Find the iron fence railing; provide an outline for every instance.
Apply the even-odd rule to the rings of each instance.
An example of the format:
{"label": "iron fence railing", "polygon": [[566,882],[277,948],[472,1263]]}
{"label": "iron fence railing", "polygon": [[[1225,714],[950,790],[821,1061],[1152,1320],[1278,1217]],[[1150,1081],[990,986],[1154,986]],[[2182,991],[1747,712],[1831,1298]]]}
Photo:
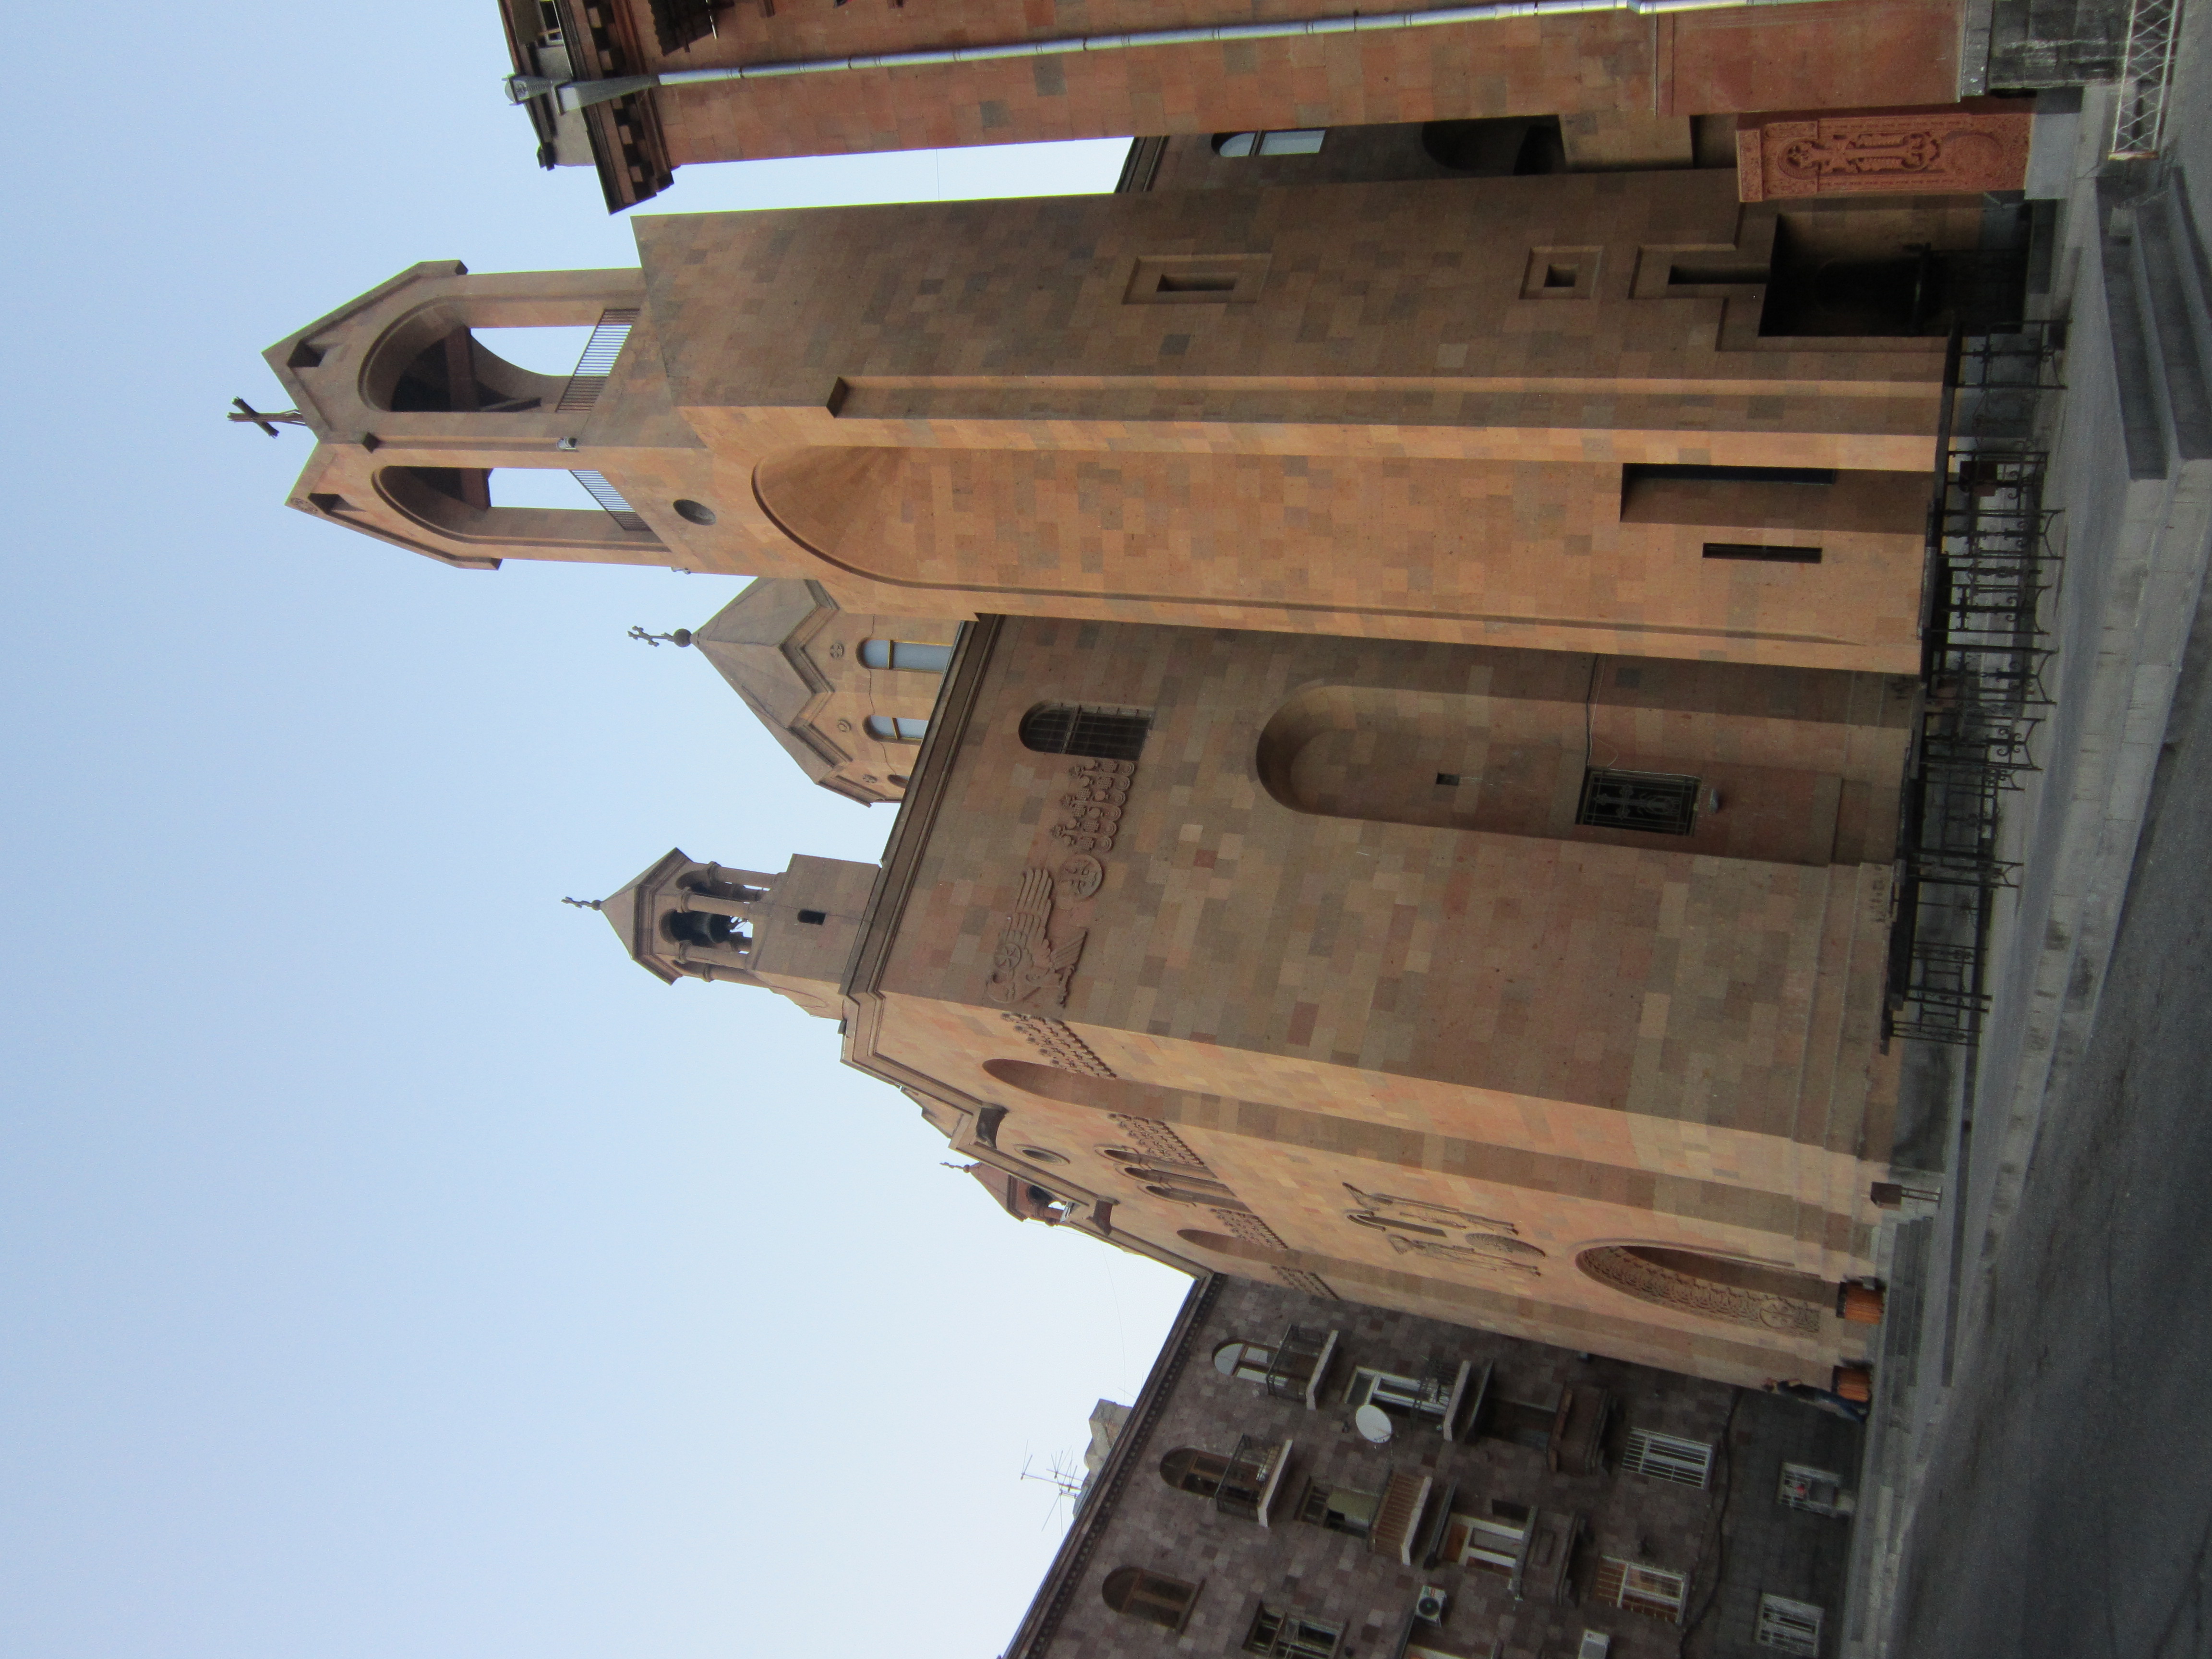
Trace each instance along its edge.
{"label": "iron fence railing", "polygon": [[1265,1384],[1271,1397],[1306,1403],[1316,1378],[1316,1372],[1328,1348],[1328,1333],[1294,1324],[1288,1325],[1273,1348]]}
{"label": "iron fence railing", "polygon": [[2042,505],[2046,455],[2033,443],[2039,401],[2063,389],[2063,323],[2013,325],[1954,340],[1949,358],[1940,465],[1929,514],[1923,618],[1923,700],[1904,792],[1899,890],[1890,953],[1885,1035],[1972,1045],[1990,1006],[1984,965],[1990,894],[2015,884],[2019,866],[2002,855],[2002,799],[2037,768],[2032,744],[2051,703],[2045,679],[2052,653],[2042,618],[2058,560],[2050,538],[2053,514]]}

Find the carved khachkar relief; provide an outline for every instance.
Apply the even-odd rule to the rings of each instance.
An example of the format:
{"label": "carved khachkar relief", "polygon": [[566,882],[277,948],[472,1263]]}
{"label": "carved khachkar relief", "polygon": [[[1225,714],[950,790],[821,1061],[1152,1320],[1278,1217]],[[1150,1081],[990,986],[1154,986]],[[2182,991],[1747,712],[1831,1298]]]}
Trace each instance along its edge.
{"label": "carved khachkar relief", "polygon": [[1277,1267],[1271,1269],[1279,1280],[1289,1287],[1320,1299],[1330,1300],[1340,1299],[1331,1287],[1317,1275],[1295,1268]]}
{"label": "carved khachkar relief", "polygon": [[[1059,799],[1059,813],[1048,830],[1054,841],[1071,853],[1085,855],[1111,852],[1135,771],[1134,762],[1089,757],[1070,765],[1066,774],[1068,787]],[[1062,867],[1064,875],[1079,861],[1072,859]],[[1097,869],[1096,860],[1089,860],[1090,867]]]}
{"label": "carved khachkar relief", "polygon": [[1048,937],[1054,905],[1054,881],[1052,871],[1035,866],[1024,871],[1013,913],[1001,933],[984,993],[992,1001],[1017,1007],[1059,1007],[1066,1004],[1068,985],[1087,937],[1085,929],[1069,929],[1058,941]]}
{"label": "carved khachkar relief", "polygon": [[1042,1017],[1008,1012],[1001,1015],[1037,1053],[1045,1064],[1064,1072],[1109,1079],[1117,1075],[1090,1047],[1063,1022]]}
{"label": "carved khachkar relief", "polygon": [[1492,1269],[1516,1271],[1536,1276],[1540,1271],[1534,1262],[1546,1254],[1537,1247],[1504,1235],[1473,1233],[1466,1235],[1466,1243],[1456,1244],[1433,1238],[1410,1238],[1393,1232],[1388,1236],[1390,1247],[1399,1255],[1413,1254]]}
{"label": "carved khachkar relief", "polygon": [[1739,197],[1746,202],[1820,195],[1882,193],[1972,193],[2024,187],[2033,112],[1990,100],[1970,100],[1966,105],[1922,109],[1741,116],[1737,122]]}
{"label": "carved khachkar relief", "polygon": [[1488,1218],[1434,1202],[1364,1192],[1346,1182],[1345,1188],[1359,1206],[1346,1217],[1356,1224],[1380,1230],[1446,1238],[1452,1231],[1465,1230],[1488,1234],[1518,1232],[1514,1222]]}
{"label": "carved khachkar relief", "polygon": [[1820,1329],[1820,1311],[1811,1304],[1775,1294],[1723,1285],[1654,1263],[1622,1247],[1607,1247],[1584,1251],[1577,1263],[1592,1279],[1638,1299],[1712,1318],[1802,1335],[1816,1335]]}
{"label": "carved khachkar relief", "polygon": [[1109,1116],[1135,1149],[1153,1158],[1210,1173],[1209,1166],[1172,1128],[1158,1121],[1115,1113]]}

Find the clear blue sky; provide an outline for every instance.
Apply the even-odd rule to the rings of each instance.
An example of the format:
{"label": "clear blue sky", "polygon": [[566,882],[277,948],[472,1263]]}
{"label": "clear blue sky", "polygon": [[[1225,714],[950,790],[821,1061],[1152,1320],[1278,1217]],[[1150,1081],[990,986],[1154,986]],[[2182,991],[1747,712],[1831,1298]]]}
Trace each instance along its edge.
{"label": "clear blue sky", "polygon": [[[1165,1271],[994,1210],[902,1097],[837,1066],[835,1031],[763,993],[656,983],[626,961],[603,922],[556,901],[609,891],[673,844],[728,864],[777,869],[794,850],[873,860],[892,820],[811,789],[696,655],[626,642],[625,628],[700,623],[738,586],[671,574],[513,563],[495,575],[456,573],[283,509],[307,444],[223,423],[228,399],[277,400],[259,349],[416,259],[459,258],[478,270],[635,263],[587,172],[539,173],[524,118],[499,98],[505,59],[491,0],[351,7],[246,3],[186,11],[126,2],[15,13],[8,212],[5,851],[10,889],[0,1180],[0,1650],[14,1659],[568,1659],[811,1652],[860,1638],[921,1659],[998,1654],[1059,1536],[1022,1461],[1079,1447],[1091,1401],[1133,1390],[1185,1286]],[[690,168],[658,206],[676,211],[1107,188],[1120,144]]]}

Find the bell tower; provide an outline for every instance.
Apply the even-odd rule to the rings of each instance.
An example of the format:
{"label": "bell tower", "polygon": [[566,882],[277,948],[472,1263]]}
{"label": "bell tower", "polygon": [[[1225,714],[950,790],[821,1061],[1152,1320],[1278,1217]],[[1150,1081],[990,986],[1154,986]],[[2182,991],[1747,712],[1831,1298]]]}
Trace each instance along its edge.
{"label": "bell tower", "polygon": [[812,1015],[837,1019],[844,1013],[841,986],[878,868],[876,865],[796,854],[781,874],[734,869],[695,860],[677,848],[613,895],[592,905],[605,915],[635,961],[667,984],[684,977],[763,986],[786,997]]}

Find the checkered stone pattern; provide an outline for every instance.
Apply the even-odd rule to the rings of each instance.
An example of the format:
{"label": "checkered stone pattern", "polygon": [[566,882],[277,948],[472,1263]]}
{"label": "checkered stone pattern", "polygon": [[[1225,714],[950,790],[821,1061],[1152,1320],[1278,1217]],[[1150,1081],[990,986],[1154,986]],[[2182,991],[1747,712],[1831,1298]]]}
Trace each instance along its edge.
{"label": "checkered stone pattern", "polygon": [[[965,729],[947,732],[927,764],[947,769],[884,964],[872,1063],[933,1080],[928,1093],[1006,1108],[1001,1139],[1059,1152],[1060,1182],[1081,1199],[1111,1200],[1113,1237],[1169,1260],[1273,1281],[1282,1270],[1313,1275],[1339,1296],[1733,1382],[1813,1377],[1866,1354],[1869,1329],[1836,1318],[1825,1287],[1872,1272],[1870,1182],[1882,1178],[1897,1095],[1896,1059],[1879,1051],[1890,855],[1875,826],[1893,823],[1911,696],[1885,677],[1431,646],[1015,618],[998,626]],[[1050,936],[1085,936],[1061,1017],[1111,1076],[1044,1065],[987,1000],[984,988],[1026,870],[1054,859],[1049,834],[1066,763],[1021,746],[1021,716],[1048,701],[1150,709],[1152,724],[1102,882],[1091,897],[1054,906]],[[1686,774],[1738,764],[1741,786],[1687,838],[1574,825],[1530,817],[1512,831],[1483,827],[1486,792],[1551,800],[1534,754],[1563,750],[1571,775],[1589,742]],[[1804,1278],[1803,1316],[1762,1328],[1603,1283],[1577,1264],[1585,1251],[1637,1243],[1769,1264]],[[1200,1193],[1165,1193],[1107,1156],[1140,1122],[1169,1130],[1266,1230],[1228,1226]],[[1422,1232],[1357,1222],[1374,1194],[1474,1218]],[[1334,686],[1363,698],[1341,732],[1326,710],[1275,745],[1280,714]],[[1402,809],[1409,795],[1454,797],[1437,814]],[[1447,751],[1459,784],[1435,783]]]}

